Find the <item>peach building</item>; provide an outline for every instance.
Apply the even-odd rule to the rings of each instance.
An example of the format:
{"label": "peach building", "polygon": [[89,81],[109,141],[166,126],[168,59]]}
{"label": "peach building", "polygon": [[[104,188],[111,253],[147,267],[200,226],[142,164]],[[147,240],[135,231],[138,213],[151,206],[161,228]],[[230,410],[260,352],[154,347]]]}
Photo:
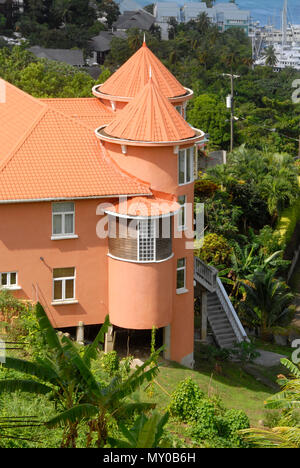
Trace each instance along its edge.
{"label": "peach building", "polygon": [[191,230],[192,220],[188,221],[186,203],[193,203],[194,187],[193,183],[195,146],[205,137],[202,131],[192,128],[185,120],[185,107],[193,92],[182,86],[154,55],[145,44],[103,84],[93,88],[94,98],[66,99],[36,99],[1,80],[2,98],[0,108],[0,286],[12,290],[17,297],[41,301],[54,327],[59,328],[101,324],[108,313],[113,326],[134,330],[150,329],[154,326],[164,330],[165,357],[192,367],[194,342],[194,305],[193,250],[187,247],[187,232]]}

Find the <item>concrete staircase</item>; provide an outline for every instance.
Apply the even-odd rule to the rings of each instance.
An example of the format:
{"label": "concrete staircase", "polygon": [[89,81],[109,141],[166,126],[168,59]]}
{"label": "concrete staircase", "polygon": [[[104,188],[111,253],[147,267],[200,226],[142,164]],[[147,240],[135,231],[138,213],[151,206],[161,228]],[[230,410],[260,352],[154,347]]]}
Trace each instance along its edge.
{"label": "concrete staircase", "polygon": [[222,348],[232,348],[236,342],[237,338],[229,321],[229,320],[223,310],[222,305],[216,293],[208,293],[207,298],[207,314],[209,323],[213,332],[218,345]]}
{"label": "concrete staircase", "polygon": [[220,279],[217,275],[218,271],[195,256],[194,263],[194,279],[202,288],[202,294],[206,299],[202,304],[202,313],[206,314],[209,323],[217,343],[222,348],[232,348],[235,343],[249,340],[245,331]]}

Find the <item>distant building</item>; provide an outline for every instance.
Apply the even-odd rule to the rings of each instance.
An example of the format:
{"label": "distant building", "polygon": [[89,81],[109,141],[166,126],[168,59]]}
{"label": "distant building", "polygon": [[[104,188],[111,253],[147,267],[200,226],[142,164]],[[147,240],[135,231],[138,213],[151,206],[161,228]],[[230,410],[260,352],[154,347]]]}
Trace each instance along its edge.
{"label": "distant building", "polygon": [[106,56],[109,52],[111,48],[111,42],[114,37],[121,38],[127,38],[126,33],[121,31],[113,31],[115,32],[107,31],[101,31],[97,36],[93,37],[90,41],[91,58],[87,60],[90,65],[98,64],[102,65],[104,62]]}
{"label": "distant building", "polygon": [[125,31],[129,29],[134,28],[145,31],[149,31],[155,22],[155,16],[149,13],[142,9],[137,10],[139,11],[125,11],[117,20],[113,25],[113,29],[119,31]]}
{"label": "distant building", "polygon": [[72,49],[57,49],[45,48],[38,46],[34,46],[30,48],[29,47],[29,51],[33,53],[36,57],[41,58],[45,58],[51,60],[62,62],[66,63],[73,66],[79,66],[81,67],[85,65],[83,54],[82,50]]}
{"label": "distant building", "polygon": [[161,27],[163,40],[168,38],[168,25],[171,18],[173,18],[178,22],[186,23],[192,20],[196,20],[201,13],[205,13],[213,23],[218,24],[219,30],[223,32],[230,28],[235,27],[242,28],[248,35],[251,22],[250,12],[246,10],[242,10],[234,3],[220,3],[210,8],[207,7],[205,2],[186,2],[182,8],[177,2],[159,2],[155,4],[154,10],[154,14],[156,18],[156,23]]}
{"label": "distant building", "polygon": [[178,23],[183,21],[183,19],[180,6],[175,2],[157,2],[154,7],[154,15],[156,18],[156,23],[161,29],[161,39],[168,39],[168,35],[169,23],[171,19],[175,19]]}

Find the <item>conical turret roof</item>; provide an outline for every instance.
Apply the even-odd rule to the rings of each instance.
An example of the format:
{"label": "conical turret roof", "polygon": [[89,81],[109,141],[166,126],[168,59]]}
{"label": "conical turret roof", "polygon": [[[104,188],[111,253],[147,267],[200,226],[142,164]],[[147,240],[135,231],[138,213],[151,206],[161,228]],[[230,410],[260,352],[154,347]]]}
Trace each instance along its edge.
{"label": "conical turret roof", "polygon": [[187,91],[172,74],[150,50],[144,41],[143,46],[118,69],[99,89],[101,93],[113,96],[133,98],[141,91],[148,81],[149,77],[149,68],[151,67],[156,82],[163,95],[168,98],[172,98],[185,95]]}
{"label": "conical turret roof", "polygon": [[156,142],[166,142],[171,141],[173,142],[190,138],[195,137],[195,132],[163,94],[156,83],[153,78],[149,78],[149,69],[148,72],[148,82],[141,91],[116,117],[105,129],[105,133],[109,135],[117,138],[137,141]]}

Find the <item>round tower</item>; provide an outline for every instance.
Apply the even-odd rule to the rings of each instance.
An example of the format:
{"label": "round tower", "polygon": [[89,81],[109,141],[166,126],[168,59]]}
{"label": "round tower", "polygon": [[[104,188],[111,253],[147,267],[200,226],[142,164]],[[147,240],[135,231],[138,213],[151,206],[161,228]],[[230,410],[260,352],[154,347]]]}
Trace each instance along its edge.
{"label": "round tower", "polygon": [[104,84],[96,85],[93,89],[93,94],[97,97],[108,107],[114,111],[121,110],[131,101],[135,98],[147,83],[149,78],[149,68],[153,73],[153,79],[156,83],[162,94],[168,99],[181,115],[185,118],[185,111],[188,100],[192,98],[193,94],[192,90],[183,87],[167,68],[161,62],[151,51],[147,46],[144,39],[142,47],[125,62],[112,76],[108,78]]}
{"label": "round tower", "polygon": [[150,329],[154,326],[165,327],[165,340],[168,350],[166,357],[189,365],[192,360],[194,335],[193,256],[193,248],[187,248],[186,232],[192,232],[193,214],[188,221],[187,206],[193,207],[194,185],[194,164],[195,144],[203,139],[205,133],[191,127],[177,111],[168,98],[162,93],[154,76],[149,79],[146,84],[109,125],[100,126],[95,133],[113,160],[125,171],[148,183],[152,192],[152,196],[122,200],[107,211],[109,218],[109,311],[111,323],[124,328],[141,329]]}

